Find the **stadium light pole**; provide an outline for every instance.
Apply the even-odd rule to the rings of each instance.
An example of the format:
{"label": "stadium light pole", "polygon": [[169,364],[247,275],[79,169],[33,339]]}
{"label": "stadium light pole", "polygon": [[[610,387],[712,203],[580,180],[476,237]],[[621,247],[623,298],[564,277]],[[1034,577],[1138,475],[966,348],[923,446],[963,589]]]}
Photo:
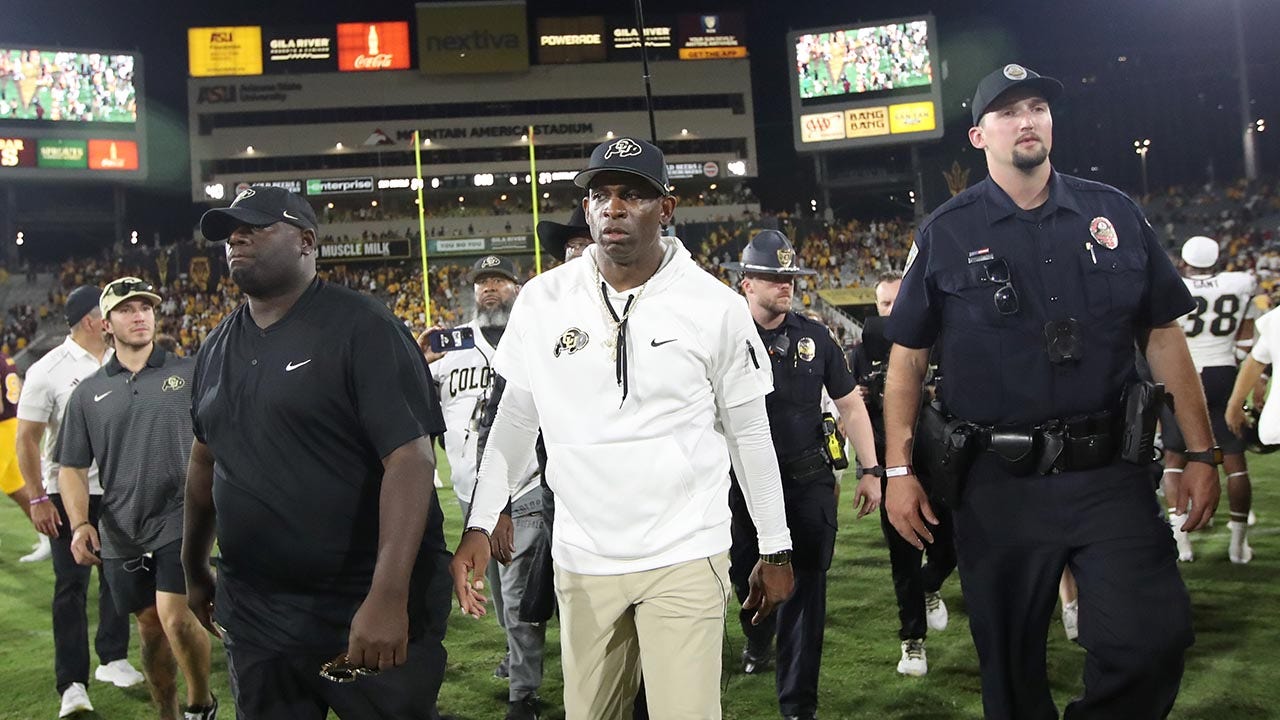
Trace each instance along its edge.
{"label": "stadium light pole", "polygon": [[635,11],[642,63],[646,103],[652,142],[656,147],[658,143],[651,85],[651,78],[647,54],[647,38],[643,12],[642,0],[635,0]]}
{"label": "stadium light pole", "polygon": [[1256,181],[1258,173],[1255,137],[1251,109],[1247,59],[1246,54],[1243,14],[1240,0],[1232,0],[1237,65],[1238,85],[1240,98],[1240,126],[1242,134],[1244,172],[1247,180]]}
{"label": "stadium light pole", "polygon": [[1151,143],[1150,139],[1143,138],[1133,142],[1136,154],[1140,157],[1142,194],[1144,199],[1149,195],[1147,163],[1147,156]]}

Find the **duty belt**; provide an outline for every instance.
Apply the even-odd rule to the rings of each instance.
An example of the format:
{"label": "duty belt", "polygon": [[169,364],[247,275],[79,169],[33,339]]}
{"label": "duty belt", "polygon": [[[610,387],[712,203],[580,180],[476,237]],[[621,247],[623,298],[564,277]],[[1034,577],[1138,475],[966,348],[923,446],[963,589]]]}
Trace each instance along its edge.
{"label": "duty belt", "polygon": [[779,457],[779,465],[781,473],[784,477],[802,478],[822,470],[830,471],[830,464],[820,445],[785,457]]}
{"label": "duty belt", "polygon": [[1022,475],[1091,470],[1108,465],[1116,461],[1123,429],[1118,422],[1121,415],[1110,410],[1092,414],[1052,420],[1036,425],[973,425],[978,448],[995,454],[1006,470],[1015,475]]}

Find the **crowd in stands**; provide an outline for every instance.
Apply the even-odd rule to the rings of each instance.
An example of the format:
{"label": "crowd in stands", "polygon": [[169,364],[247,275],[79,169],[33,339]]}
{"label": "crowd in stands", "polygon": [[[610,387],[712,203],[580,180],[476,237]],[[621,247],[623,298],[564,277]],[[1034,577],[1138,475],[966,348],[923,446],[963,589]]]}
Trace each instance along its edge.
{"label": "crowd in stands", "polygon": [[[809,214],[783,214],[680,224],[673,229],[702,266],[730,285],[737,279],[720,266],[737,258],[750,237],[764,227],[777,227],[795,240],[800,264],[819,273],[799,279],[796,294],[798,304],[827,316],[839,312],[817,300],[819,291],[847,287],[870,287],[884,270],[903,268],[912,240],[914,222],[907,218],[829,222]],[[46,307],[9,308],[4,320],[3,344],[16,351],[30,342],[42,315],[59,309],[62,295],[81,283],[101,284],[121,275],[137,275],[157,284],[166,300],[160,309],[161,328],[187,353],[194,352],[218,321],[242,301],[239,293],[225,273],[221,246],[191,240],[168,249],[117,247],[111,257],[66,262],[57,272],[57,284]],[[1217,188],[1172,188],[1147,200],[1146,209],[1153,226],[1173,253],[1189,235],[1204,234],[1221,241],[1227,268],[1257,271],[1265,294],[1280,294],[1280,195],[1274,185],[1239,183]],[[430,324],[423,299],[420,258],[374,263],[321,264],[321,277],[379,297],[416,333],[431,324],[453,325],[470,319],[472,295],[464,279],[474,257],[429,257]],[[416,252],[416,227],[354,236],[322,235],[322,242],[410,239]],[[515,258],[523,276],[533,276],[534,263],[531,256]],[[204,257],[208,272],[192,277],[193,258]],[[838,336],[845,334],[845,323],[826,317]],[[163,281],[157,268],[163,263],[167,268]],[[544,268],[555,263],[544,255]],[[379,217],[372,207],[369,219]]]}
{"label": "crowd in stands", "polygon": [[0,328],[0,351],[7,355],[12,356],[26,348],[36,334],[40,321],[49,313],[49,304],[43,304],[37,308],[27,304],[20,304],[8,308],[4,314]]}

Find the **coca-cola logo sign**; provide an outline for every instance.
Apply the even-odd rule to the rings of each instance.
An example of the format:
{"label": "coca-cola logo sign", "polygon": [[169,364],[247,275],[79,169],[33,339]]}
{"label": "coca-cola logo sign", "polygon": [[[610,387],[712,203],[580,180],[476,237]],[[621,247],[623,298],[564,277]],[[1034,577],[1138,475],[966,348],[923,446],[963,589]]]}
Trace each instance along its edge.
{"label": "coca-cola logo sign", "polygon": [[337,26],[338,52],[338,63],[340,71],[374,71],[408,69],[410,65],[409,27],[407,22],[372,22],[368,23],[342,23]]}

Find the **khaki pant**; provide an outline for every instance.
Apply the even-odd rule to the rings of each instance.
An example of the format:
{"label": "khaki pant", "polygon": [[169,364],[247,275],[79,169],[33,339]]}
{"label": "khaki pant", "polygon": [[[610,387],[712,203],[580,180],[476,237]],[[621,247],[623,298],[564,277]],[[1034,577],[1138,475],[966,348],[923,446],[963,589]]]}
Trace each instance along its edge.
{"label": "khaki pant", "polygon": [[630,718],[642,668],[650,716],[664,720],[717,720],[721,718],[720,691],[724,621],[728,597],[728,553],[652,570],[616,576],[580,575],[555,567],[556,596],[559,602],[566,720],[622,720]]}

